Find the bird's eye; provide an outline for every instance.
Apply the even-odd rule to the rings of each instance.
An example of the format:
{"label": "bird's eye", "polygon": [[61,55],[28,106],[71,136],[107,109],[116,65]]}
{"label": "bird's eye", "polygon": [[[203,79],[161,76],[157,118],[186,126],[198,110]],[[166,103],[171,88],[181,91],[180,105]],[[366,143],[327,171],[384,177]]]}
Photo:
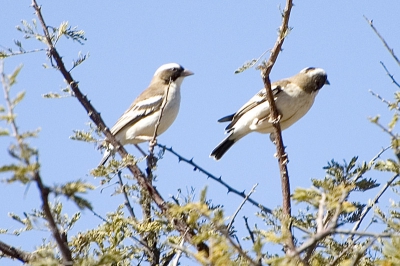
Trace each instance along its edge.
{"label": "bird's eye", "polygon": [[171,69],[173,70],[171,71],[176,72],[177,70],[177,68],[175,67]]}

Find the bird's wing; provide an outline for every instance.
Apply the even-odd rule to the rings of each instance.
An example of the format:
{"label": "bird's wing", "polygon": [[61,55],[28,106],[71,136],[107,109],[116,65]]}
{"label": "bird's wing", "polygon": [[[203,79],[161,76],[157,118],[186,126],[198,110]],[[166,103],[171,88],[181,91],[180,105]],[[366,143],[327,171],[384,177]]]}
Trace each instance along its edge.
{"label": "bird's wing", "polygon": [[[231,122],[226,128],[228,131],[233,128],[237,121],[247,112],[259,105],[267,101],[266,90],[267,89],[263,88],[235,113],[231,120],[233,120]],[[279,97],[279,93],[283,90],[283,84],[275,83],[273,84],[272,85],[272,91],[274,98]]]}
{"label": "bird's wing", "polygon": [[150,97],[146,99],[140,100],[140,95],[129,108],[118,120],[111,130],[111,134],[115,135],[123,129],[134,124],[141,119],[159,110],[160,109],[164,98],[162,94],[158,94]]}

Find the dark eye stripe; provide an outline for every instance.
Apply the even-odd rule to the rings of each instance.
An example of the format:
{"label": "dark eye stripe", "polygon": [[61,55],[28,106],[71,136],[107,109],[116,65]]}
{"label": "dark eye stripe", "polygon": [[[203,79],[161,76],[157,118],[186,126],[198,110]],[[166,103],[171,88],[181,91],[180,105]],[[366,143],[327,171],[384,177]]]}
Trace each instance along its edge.
{"label": "dark eye stripe", "polygon": [[312,70],[315,70],[315,67],[310,67],[306,69],[305,72],[306,73],[307,73]]}

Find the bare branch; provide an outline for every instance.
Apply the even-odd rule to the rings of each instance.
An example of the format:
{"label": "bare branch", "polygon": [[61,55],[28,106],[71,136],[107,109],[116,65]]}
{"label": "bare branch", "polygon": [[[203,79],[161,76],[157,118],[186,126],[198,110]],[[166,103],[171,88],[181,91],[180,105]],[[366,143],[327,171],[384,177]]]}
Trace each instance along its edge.
{"label": "bare branch", "polygon": [[[370,201],[368,205],[365,206],[361,214],[359,219],[354,226],[352,230],[353,231],[357,231],[361,224],[363,220],[372,207],[377,203],[379,199],[387,189],[394,181],[400,175],[396,174],[385,184],[380,191],[375,197],[372,201]],[[355,235],[351,236],[351,240],[352,240],[354,236]]]}
{"label": "bare branch", "polygon": [[251,230],[249,225],[248,222],[248,218],[244,216],[243,215],[243,220],[244,218],[246,228],[248,231],[253,244],[255,243],[255,239],[253,231]]}
{"label": "bare branch", "polygon": [[[390,145],[386,147],[381,149],[368,163],[368,166],[369,168],[373,166],[377,159],[379,159],[382,154],[391,148],[392,148],[392,145]],[[361,171],[353,178],[352,182],[355,183],[359,180],[358,179],[362,177],[364,173],[365,172]]]}
{"label": "bare branch", "polygon": [[369,245],[365,245],[363,249],[357,252],[356,256],[350,265],[355,266],[356,264],[357,266],[360,259],[361,259],[363,254],[370,248],[377,239],[378,238],[373,238],[370,243],[367,244]]}
{"label": "bare branch", "polygon": [[[14,110],[14,104],[13,106],[12,101],[10,98],[10,85],[7,79],[6,75],[3,70],[4,66],[3,60],[2,62],[1,60],[0,69],[1,80],[2,84],[4,93],[4,97],[7,105],[8,113],[7,115],[10,117],[15,117]],[[22,150],[24,149],[23,140],[19,132],[16,122],[15,118],[10,120],[11,127],[13,132],[13,137],[15,137],[18,143],[20,149]],[[30,164],[28,159],[26,158],[25,157],[24,163],[28,165]]]}
{"label": "bare branch", "polygon": [[393,134],[393,132],[381,124],[380,125],[379,121],[376,121],[372,118],[371,117],[370,121],[375,124],[380,128],[386,133],[390,135],[393,138],[391,139],[395,139],[397,138],[396,135]]}
{"label": "bare branch", "polygon": [[73,265],[72,255],[68,245],[68,241],[59,230],[55,221],[49,205],[49,201],[48,197],[50,192],[50,189],[44,185],[38,172],[35,172],[34,179],[37,184],[40,194],[42,202],[42,208],[44,212],[46,219],[49,223],[49,227],[60,251],[62,255],[63,259],[63,265]]}
{"label": "bare branch", "polygon": [[218,231],[222,233],[228,240],[230,243],[240,255],[246,259],[250,264],[251,265],[256,266],[260,266],[260,263],[255,262],[238,244],[236,244],[234,240],[230,237],[229,232],[225,229],[227,228],[219,228],[219,230]]}
{"label": "bare branch", "polygon": [[[83,95],[78,86],[78,82],[74,80],[70,73],[66,69],[61,57],[53,44],[46,24],[41,13],[41,9],[36,2],[36,0],[32,0],[32,5],[42,26],[48,47],[49,56],[55,61],[57,68],[61,73],[73,92],[75,96],[87,112],[89,116],[96,125],[103,133],[112,146],[115,148],[123,159],[128,156],[126,149],[118,142],[105,124],[100,115],[92,105],[85,95]],[[135,165],[129,164],[127,167],[131,172],[142,189],[147,190],[153,200],[163,213],[174,226],[176,230],[180,232],[181,235],[185,235],[185,238],[188,242],[193,244],[199,252],[203,251],[207,257],[209,253],[209,248],[204,242],[194,243],[193,238],[195,236],[195,232],[191,229],[188,226],[182,219],[175,219],[168,212],[169,208],[167,203],[156,189],[156,188],[149,183],[139,168]]]}
{"label": "bare branch", "polygon": [[400,67],[400,61],[395,54],[393,49],[389,47],[389,46],[385,40],[380,34],[373,24],[373,21],[368,19],[365,15],[364,17],[365,19],[368,23],[379,38],[381,40],[385,47],[389,52]]}
{"label": "bare branch", "polygon": [[227,230],[230,231],[230,230],[233,225],[235,218],[245,203],[249,198],[251,195],[255,190],[255,189],[258,185],[259,184],[255,184],[250,191],[243,200],[237,209],[232,217],[230,222],[229,223],[227,227]]}
{"label": "bare branch", "polygon": [[132,205],[131,205],[129,200],[128,193],[122,179],[121,175],[121,171],[119,171],[118,174],[120,188],[123,193],[125,200],[124,204],[128,210],[132,219],[136,221],[136,217],[134,213],[134,211]]}
{"label": "bare branch", "polygon": [[[313,235],[308,238],[301,246],[296,249],[294,253],[290,254],[293,258],[295,256],[299,257],[300,254],[304,251],[315,246],[318,241],[319,241],[330,235],[334,233],[337,227],[339,216],[341,214],[342,210],[342,205],[344,201],[347,197],[349,193],[345,190],[343,190],[342,195],[338,202],[336,207],[335,212],[330,222],[325,227],[322,231],[317,232]],[[310,258],[310,255],[305,256]]]}
{"label": "bare branch", "polygon": [[172,80],[170,79],[169,83],[168,84],[166,92],[165,97],[160,108],[160,114],[156,123],[154,132],[152,140],[150,141],[149,150],[150,155],[152,156],[155,145],[156,145],[157,131],[160,125],[161,120],[163,115],[164,110],[168,100],[168,96]]}
{"label": "bare branch", "polygon": [[368,237],[383,238],[400,237],[400,235],[398,235],[391,233],[376,233],[366,232],[351,230],[336,229],[335,228],[334,233],[341,234],[345,234],[355,236],[355,235],[359,236]]}
{"label": "bare branch", "polygon": [[21,250],[7,244],[1,241],[0,242],[0,251],[5,255],[11,258],[16,259],[24,263],[29,263],[33,256],[32,254]]}
{"label": "bare branch", "polygon": [[[179,162],[183,161],[184,162],[194,167],[194,171],[198,171],[204,174],[209,178],[219,183],[225,187],[228,191],[228,193],[233,193],[243,198],[246,198],[246,194],[243,191],[241,192],[232,187],[222,180],[222,177],[217,177],[195,163],[194,164],[193,158],[189,160],[183,157],[172,149],[160,144],[157,144],[159,147],[171,153],[177,157]],[[268,208],[249,197],[247,201],[251,203],[258,208],[263,212],[267,214],[273,214],[272,210]]]}
{"label": "bare branch", "polygon": [[384,103],[388,105],[389,108],[393,108],[399,111],[400,111],[400,107],[398,105],[391,102],[383,98],[383,97],[376,93],[371,90],[369,90],[369,91],[372,95],[376,97]]}
{"label": "bare branch", "polygon": [[271,88],[271,84],[269,75],[273,67],[282,48],[283,43],[289,31],[288,22],[289,24],[290,13],[293,5],[292,0],[287,0],[283,15],[282,23],[279,30],[279,35],[272,50],[268,61],[260,66],[261,74],[267,94],[267,98],[270,108],[271,115],[270,120],[274,128],[275,141],[280,172],[283,202],[282,207],[284,216],[281,220],[283,230],[288,236],[286,244],[290,252],[291,251],[295,251],[295,246],[293,240],[293,236],[290,227],[291,208],[290,195],[290,185],[288,171],[287,167],[288,157],[285,151],[281,131],[279,120],[280,120],[280,115],[276,107],[276,106]]}
{"label": "bare branch", "polygon": [[385,65],[381,60],[380,62],[381,64],[385,70],[387,74],[395,85],[400,88],[400,84],[394,79],[394,77],[389,71]]}

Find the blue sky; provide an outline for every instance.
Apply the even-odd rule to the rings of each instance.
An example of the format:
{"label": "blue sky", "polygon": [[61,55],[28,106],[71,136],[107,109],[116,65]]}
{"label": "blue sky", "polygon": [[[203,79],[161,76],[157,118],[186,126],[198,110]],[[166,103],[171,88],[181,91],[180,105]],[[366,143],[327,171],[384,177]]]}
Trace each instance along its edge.
{"label": "blue sky", "polygon": [[[279,5],[284,6],[284,1],[196,1],[117,1],[100,3],[96,1],[40,1],[47,25],[58,26],[63,20],[85,31],[88,40],[83,46],[63,38],[57,47],[68,67],[80,52],[90,54],[89,59],[71,73],[108,125],[112,126],[139,93],[146,88],[155,70],[164,63],[176,62],[196,73],[183,81],[180,113],[171,128],[159,138],[159,143],[171,146],[183,156],[190,158],[217,176],[221,175],[230,185],[240,190],[249,191],[255,183],[260,183],[253,197],[272,209],[281,204],[280,183],[277,162],[273,156],[275,149],[268,136],[254,133],[241,140],[218,163],[209,158],[209,153],[224,137],[224,124],[218,124],[215,120],[234,112],[263,86],[259,71],[252,69],[236,76],[233,72],[245,62],[258,57],[265,51],[273,47],[281,20]],[[381,114],[383,122],[387,123],[391,117],[385,106],[369,93],[370,89],[390,99],[395,89],[379,62],[383,61],[393,74],[398,73],[398,67],[365,21],[363,14],[373,20],[376,27],[396,52],[400,34],[397,29],[400,6],[397,1],[296,1],[289,25],[294,28],[286,40],[271,75],[272,81],[291,76],[308,66],[325,68],[331,85],[321,90],[312,109],[304,118],[282,134],[289,156],[289,173],[292,189],[311,186],[310,178],[324,178],[323,166],[332,159],[349,161],[355,154],[362,160],[370,160],[383,147],[389,145],[389,138],[377,127],[368,121],[368,117]],[[88,173],[102,158],[94,145],[68,140],[74,129],[87,129],[89,119],[84,110],[74,98],[50,100],[40,96],[50,91],[57,92],[66,85],[57,71],[40,67],[44,63],[50,64],[43,52],[10,58],[5,61],[5,69],[9,74],[19,63],[24,65],[14,92],[27,90],[26,98],[16,110],[21,131],[41,128],[40,137],[30,142],[40,150],[43,180],[49,185],[81,178],[99,186],[99,180],[94,180]],[[242,199],[226,193],[226,189],[196,172],[167,152],[163,160],[159,161],[157,187],[166,200],[180,188],[184,191],[193,186],[198,192],[208,185],[208,196],[214,203],[225,205],[227,215],[232,215]],[[15,29],[22,19],[29,20],[35,17],[29,1],[3,1],[0,28],[0,46],[12,48],[14,39],[21,40],[26,50],[45,47],[35,40],[23,40],[22,34]],[[11,211],[21,215],[23,211],[40,206],[36,187],[0,184],[3,202],[0,207],[0,228],[17,229],[18,225],[6,216]],[[110,197],[114,188],[105,189],[101,194],[100,187],[88,195],[96,211],[103,215],[122,203],[122,197]],[[0,236],[1,240],[28,250],[40,243],[40,239],[21,242],[20,237]],[[82,230],[102,222],[84,210],[82,220],[75,229]],[[11,140],[0,137],[0,155],[2,163],[10,160],[6,151]],[[250,216],[250,223],[263,224],[252,215],[258,210],[247,204],[239,217]],[[78,210],[70,201],[64,206],[71,215]],[[385,182],[387,175],[370,175]],[[140,155],[132,146],[127,149],[135,155]],[[237,218],[237,227],[242,228],[243,221]],[[366,197],[374,197],[375,191]],[[389,205],[387,198],[382,204]]]}

